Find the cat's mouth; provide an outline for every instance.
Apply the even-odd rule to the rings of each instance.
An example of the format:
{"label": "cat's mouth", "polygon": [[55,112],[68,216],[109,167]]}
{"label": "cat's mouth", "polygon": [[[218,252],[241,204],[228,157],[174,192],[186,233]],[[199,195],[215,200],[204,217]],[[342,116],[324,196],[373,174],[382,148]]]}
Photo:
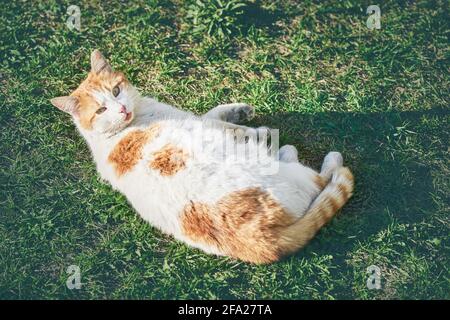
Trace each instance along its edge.
{"label": "cat's mouth", "polygon": [[131,120],[133,115],[133,114],[132,110],[131,112],[127,112],[125,116],[125,121],[127,122]]}
{"label": "cat's mouth", "polygon": [[132,111],[125,113],[121,121],[116,122],[115,124],[108,129],[106,133],[109,135],[107,136],[112,136],[116,134],[125,128],[131,123],[134,118],[134,115]]}

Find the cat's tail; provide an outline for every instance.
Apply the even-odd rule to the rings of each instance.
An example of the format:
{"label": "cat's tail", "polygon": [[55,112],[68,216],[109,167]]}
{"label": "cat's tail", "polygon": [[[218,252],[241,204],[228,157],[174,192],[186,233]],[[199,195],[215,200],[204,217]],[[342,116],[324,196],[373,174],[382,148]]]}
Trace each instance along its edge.
{"label": "cat's tail", "polygon": [[284,253],[291,253],[306,245],[322,227],[330,221],[349,199],[352,195],[354,186],[354,177],[350,170],[346,167],[339,167],[333,171],[331,180],[311,204],[305,215],[300,218],[292,224],[285,228],[281,233],[280,244],[287,251]]}

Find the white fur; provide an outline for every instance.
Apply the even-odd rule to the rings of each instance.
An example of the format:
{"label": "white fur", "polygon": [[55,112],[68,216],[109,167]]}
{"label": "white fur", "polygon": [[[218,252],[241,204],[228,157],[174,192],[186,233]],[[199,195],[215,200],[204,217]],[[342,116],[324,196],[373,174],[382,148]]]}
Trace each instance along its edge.
{"label": "white fur", "polygon": [[[217,249],[191,241],[183,235],[180,225],[180,215],[184,206],[193,201],[197,201],[212,204],[231,192],[248,188],[259,187],[268,192],[284,207],[299,217],[303,215],[320,191],[313,181],[313,176],[318,173],[294,160],[294,156],[289,157],[289,162],[280,161],[273,156],[265,154],[266,147],[252,140],[246,144],[258,150],[258,160],[253,153],[247,159],[236,157],[236,152],[223,152],[224,141],[233,142],[232,135],[226,134],[221,125],[214,126],[215,119],[201,118],[146,97],[142,97],[130,87],[131,92],[123,92],[117,98],[135,115],[131,122],[125,123],[122,115],[118,117],[119,107],[114,98],[105,93],[97,93],[96,98],[101,103],[108,103],[108,112],[99,117],[99,123],[94,124],[94,130],[84,130],[75,118],[76,125],[90,146],[99,174],[115,188],[124,194],[143,219],[176,238],[210,253],[221,254]],[[161,134],[143,148],[143,157],[131,171],[120,177],[117,176],[112,165],[108,161],[108,156],[116,144],[130,131],[146,127],[155,122],[161,123]],[[186,167],[172,176],[164,177],[156,170],[150,169],[148,164],[152,153],[168,143],[173,144],[186,150],[189,154]],[[273,174],[267,175],[261,162],[277,164],[277,171]]]}
{"label": "white fur", "polygon": [[106,111],[99,115],[98,115],[96,120],[93,124],[93,130],[98,133],[103,134],[112,135],[126,127],[131,119],[127,121],[125,120],[126,114],[120,112],[123,105],[128,112],[133,112],[137,101],[140,99],[138,91],[134,87],[130,86],[121,90],[115,98],[111,92],[106,90],[94,92],[93,96],[101,106],[107,107]]}

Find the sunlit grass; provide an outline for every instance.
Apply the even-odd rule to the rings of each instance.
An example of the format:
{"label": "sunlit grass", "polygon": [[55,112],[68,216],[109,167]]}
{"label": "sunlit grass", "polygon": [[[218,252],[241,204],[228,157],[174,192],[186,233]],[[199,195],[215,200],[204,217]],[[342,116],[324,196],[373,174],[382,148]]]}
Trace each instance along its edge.
{"label": "sunlit grass", "polygon": [[[448,144],[449,139],[448,8],[444,1],[386,1],[382,6],[382,29],[370,31],[365,25],[368,2],[352,1],[249,1],[244,17],[226,38],[199,35],[187,14],[191,1],[135,1],[81,2],[81,32],[69,30],[65,23],[70,2],[50,1],[11,1],[1,5],[0,21],[0,298],[254,298],[297,299],[450,298],[448,195],[449,191]],[[251,123],[280,129],[282,143],[298,146],[302,162],[319,169],[323,157],[330,150],[340,150],[356,177],[356,194],[337,217],[301,252],[273,265],[257,266],[204,254],[172,239],[142,221],[123,197],[99,179],[86,145],[67,116],[50,105],[49,98],[69,93],[84,78],[89,67],[88,54],[96,47],[144,93],[187,110],[202,113],[220,103],[247,102],[256,106],[257,118]],[[66,268],[73,264],[81,266],[82,290],[68,290]],[[376,264],[382,271],[382,290],[368,290],[366,268]]]}

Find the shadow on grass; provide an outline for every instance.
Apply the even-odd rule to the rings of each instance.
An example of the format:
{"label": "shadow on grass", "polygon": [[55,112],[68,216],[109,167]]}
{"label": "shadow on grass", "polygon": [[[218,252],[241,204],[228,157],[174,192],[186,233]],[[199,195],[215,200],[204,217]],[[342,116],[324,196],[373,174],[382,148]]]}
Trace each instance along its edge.
{"label": "shadow on grass", "polygon": [[275,7],[269,10],[263,7],[260,0],[255,1],[247,3],[244,9],[244,13],[240,20],[240,24],[242,25],[244,33],[247,33],[252,27],[257,28],[265,28],[273,34],[278,34],[281,28],[276,27],[275,23],[280,20],[288,20],[289,16],[279,8]]}
{"label": "shadow on grass", "polygon": [[362,241],[384,229],[395,219],[398,223],[412,224],[422,221],[426,213],[435,211],[435,206],[431,197],[434,188],[430,171],[430,161],[421,157],[421,150],[429,151],[432,139],[437,135],[446,135],[445,128],[429,128],[421,122],[425,119],[440,117],[449,113],[443,109],[435,109],[430,111],[373,113],[368,114],[331,112],[311,115],[307,114],[290,113],[261,116],[251,122],[256,126],[262,125],[280,129],[280,145],[291,144],[298,148],[300,161],[316,169],[320,169],[323,157],[330,151],[336,150],[343,154],[345,165],[349,166],[354,173],[356,182],[354,196],[343,209],[340,218],[332,222],[333,228],[325,228],[320,234],[299,256],[307,255],[310,250],[321,253],[337,253],[338,257],[345,258],[345,252],[353,246],[356,240]]}
{"label": "shadow on grass", "polygon": [[[252,126],[266,126],[280,129],[280,145],[291,144],[298,148],[300,161],[319,170],[323,158],[329,151],[336,150],[343,153],[345,164],[353,171],[356,181],[354,196],[342,210],[340,216],[320,231],[318,235],[303,250],[279,263],[263,267],[276,272],[283,278],[284,264],[303,260],[314,261],[319,257],[333,256],[329,271],[332,279],[352,279],[357,266],[348,262],[358,243],[367,241],[371,242],[370,238],[388,229],[393,222],[414,226],[429,218],[437,209],[431,194],[436,192],[431,173],[434,158],[443,159],[445,141],[449,140],[442,120],[429,123],[449,115],[443,108],[418,112],[390,112],[365,114],[332,112],[316,114],[285,113],[259,116],[248,124]],[[240,288],[243,283],[248,283],[250,273],[260,270],[257,266],[243,264],[237,268],[236,278],[228,279],[228,285],[217,292],[220,297],[232,299],[242,297],[234,294],[232,289]],[[329,289],[321,274],[310,270],[304,273],[310,283],[315,283],[319,291]],[[330,293],[341,298],[352,298],[354,294],[347,283],[340,283]],[[413,245],[415,239],[409,239],[410,235],[406,233],[401,235],[403,241],[409,245]],[[195,269],[190,271],[200,278],[203,271]],[[270,292],[267,297],[258,293],[257,298],[271,298]],[[297,298],[311,298],[310,293],[304,291],[305,296]],[[437,139],[443,141],[442,145],[431,142]],[[310,269],[315,267],[307,264]]]}

